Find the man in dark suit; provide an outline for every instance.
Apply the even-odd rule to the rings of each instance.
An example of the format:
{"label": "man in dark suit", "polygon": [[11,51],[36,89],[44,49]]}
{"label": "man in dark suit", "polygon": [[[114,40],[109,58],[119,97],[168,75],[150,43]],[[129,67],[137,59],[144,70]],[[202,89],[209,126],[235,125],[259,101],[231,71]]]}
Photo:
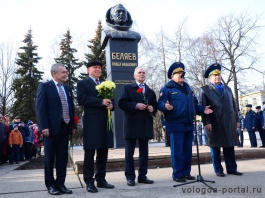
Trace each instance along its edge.
{"label": "man in dark suit", "polygon": [[[74,107],[72,91],[69,86],[63,84],[67,79],[67,71],[64,65],[58,63],[51,66],[51,70],[52,80],[48,82],[42,83],[38,87],[36,99],[36,113],[39,126],[44,136],[45,168],[45,184],[48,190],[49,194],[53,195],[66,194],[72,194],[72,191],[65,187],[66,170],[68,159],[68,149],[69,135],[75,133],[74,116]],[[57,178],[54,178],[53,171],[54,161],[55,165]]]}
{"label": "man in dark suit", "polygon": [[[109,140],[107,128],[107,123],[108,109],[113,110],[114,106],[112,101],[108,99],[103,99],[98,96],[98,92],[95,88],[97,84],[101,84],[99,79],[102,73],[102,63],[99,61],[90,61],[87,65],[87,69],[89,76],[87,79],[82,80],[77,83],[77,98],[79,105],[84,106],[83,125],[83,139],[85,154],[84,158],[83,173],[83,177],[85,182],[87,186],[87,191],[93,193],[99,192],[98,191],[94,184],[95,179],[97,182],[97,187],[102,188],[111,189],[115,187],[108,183],[105,178],[106,174],[106,165],[107,161],[109,144]],[[94,160],[95,151],[97,151],[96,163],[97,169],[94,180]]]}
{"label": "man in dark suit", "polygon": [[148,166],[148,140],[153,138],[153,118],[157,111],[157,105],[156,96],[153,90],[148,87],[144,82],[146,77],[144,69],[140,67],[136,67],[134,74],[135,82],[131,84],[126,85],[122,88],[121,95],[119,100],[118,105],[124,112],[124,129],[123,133],[125,140],[125,174],[127,181],[128,186],[135,186],[135,178],[136,178],[134,166],[134,159],[133,157],[137,139],[138,140],[139,146],[139,162],[138,179],[138,183],[152,184],[154,181],[148,179],[146,175]]}

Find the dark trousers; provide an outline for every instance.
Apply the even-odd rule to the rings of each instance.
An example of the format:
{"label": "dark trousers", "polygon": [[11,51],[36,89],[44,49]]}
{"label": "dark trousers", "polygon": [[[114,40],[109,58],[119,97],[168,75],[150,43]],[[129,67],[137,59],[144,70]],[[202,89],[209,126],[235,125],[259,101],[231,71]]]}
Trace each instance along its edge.
{"label": "dark trousers", "polygon": [[[223,152],[226,168],[227,172],[232,172],[237,170],[237,166],[236,162],[235,157],[234,147],[223,147]],[[223,172],[223,168],[221,164],[221,160],[220,147],[216,148],[211,148],[210,147],[211,155],[213,166],[215,173],[221,173]]]}
{"label": "dark trousers", "polygon": [[[94,183],[94,179],[95,180],[98,182],[100,182],[105,181],[106,171],[106,166],[108,155],[108,148],[103,148],[99,149],[93,149],[85,150],[84,158],[83,173],[83,178],[86,184],[90,183]],[[97,152],[96,161],[96,175],[94,172],[94,160],[95,152]],[[95,174],[95,179],[93,178],[94,176]]]}
{"label": "dark trousers", "polygon": [[259,134],[260,134],[260,138],[262,143],[262,146],[265,147],[265,129],[261,128],[258,128]]}
{"label": "dark trousers", "polygon": [[19,148],[19,159],[20,161],[24,161],[25,159],[25,143],[23,140],[23,144],[22,147]]}
{"label": "dark trousers", "polygon": [[180,178],[184,176],[190,176],[192,157],[192,149],[193,131],[184,131],[180,132],[170,133],[171,143],[170,147],[171,149],[171,160],[173,171],[172,178],[175,179]]}
{"label": "dark trousers", "polygon": [[32,157],[32,143],[30,142],[25,142],[25,146],[24,144],[25,148],[25,159],[28,160]]}
{"label": "dark trousers", "polygon": [[248,132],[251,145],[251,147],[257,147],[257,143],[255,131],[253,130],[249,130]]}
{"label": "dark trousers", "polygon": [[4,161],[2,156],[3,144],[4,143],[0,143],[0,164]]}
{"label": "dark trousers", "polygon": [[139,148],[139,165],[138,176],[138,180],[144,180],[148,177],[146,177],[148,165],[148,139],[138,139],[126,138],[125,141],[125,176],[127,180],[135,180],[136,176],[135,172],[134,159],[134,153],[136,145],[136,141],[138,140]]}
{"label": "dark trousers", "polygon": [[10,160],[11,163],[15,161],[15,162],[19,162],[19,153],[20,145],[15,145],[13,144],[11,149],[11,153]]}
{"label": "dark trousers", "polygon": [[[47,188],[47,189],[52,186],[63,187],[65,182],[66,175],[66,171],[68,159],[68,151],[69,133],[70,129],[68,125],[63,121],[61,123],[60,131],[58,135],[51,135],[50,133],[49,137],[44,136],[44,153],[45,153],[44,157],[45,171],[44,169],[45,177],[45,184]],[[56,175],[56,180],[54,177],[53,171],[54,165],[55,163]]]}
{"label": "dark trousers", "polygon": [[170,136],[171,135],[167,134],[165,136],[165,146],[168,147],[170,146]]}
{"label": "dark trousers", "polygon": [[244,138],[243,131],[242,132],[241,128],[237,128],[237,133],[238,141],[238,145],[239,147],[243,147]]}

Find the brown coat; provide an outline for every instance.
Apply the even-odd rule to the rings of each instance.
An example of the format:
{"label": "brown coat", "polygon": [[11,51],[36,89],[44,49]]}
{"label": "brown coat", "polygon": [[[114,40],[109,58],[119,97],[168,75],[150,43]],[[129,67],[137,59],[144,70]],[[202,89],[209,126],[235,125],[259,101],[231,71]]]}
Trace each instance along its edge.
{"label": "brown coat", "polygon": [[14,145],[12,144],[19,145],[23,145],[23,139],[21,134],[20,131],[16,131],[12,130],[9,136],[9,145]]}

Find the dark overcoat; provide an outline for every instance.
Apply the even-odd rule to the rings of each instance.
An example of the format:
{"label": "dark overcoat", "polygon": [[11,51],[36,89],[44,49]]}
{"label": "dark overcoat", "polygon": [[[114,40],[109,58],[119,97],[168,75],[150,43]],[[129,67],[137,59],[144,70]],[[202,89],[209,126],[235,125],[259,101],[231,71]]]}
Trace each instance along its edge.
{"label": "dark overcoat", "polygon": [[[83,122],[83,144],[84,150],[93,149],[108,148],[109,146],[108,142],[107,121],[107,111],[106,106],[103,106],[102,103],[103,99],[98,96],[98,92],[95,87],[96,83],[89,77],[86,79],[82,80],[77,83],[77,97],[78,103],[84,107]],[[113,108],[115,105],[113,103]]]}
{"label": "dark overcoat", "polygon": [[121,93],[121,96],[118,102],[118,105],[124,112],[123,134],[124,138],[150,139],[154,138],[153,137],[153,118],[151,115],[155,116],[157,111],[157,103],[156,96],[153,90],[151,89],[145,84],[145,97],[147,100],[149,105],[153,106],[153,112],[151,113],[147,110],[142,110],[136,109],[136,103],[145,103],[143,95],[142,95],[136,91],[140,88],[135,81],[134,83],[123,86]]}
{"label": "dark overcoat", "polygon": [[213,113],[207,115],[203,115],[202,117],[204,125],[211,124],[212,126],[212,131],[207,131],[208,139],[208,143],[209,147],[232,147],[237,145],[236,123],[239,122],[239,119],[236,106],[233,95],[231,90],[228,86],[224,85],[223,92],[221,92],[215,88],[211,83],[201,88],[201,97],[200,97],[202,105],[206,106],[210,105],[210,107],[213,111]]}

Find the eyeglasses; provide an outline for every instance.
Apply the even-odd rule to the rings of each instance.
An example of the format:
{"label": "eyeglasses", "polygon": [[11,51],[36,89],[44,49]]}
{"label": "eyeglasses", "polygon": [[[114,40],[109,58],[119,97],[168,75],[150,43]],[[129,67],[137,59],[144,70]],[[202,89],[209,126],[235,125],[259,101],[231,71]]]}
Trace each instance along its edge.
{"label": "eyeglasses", "polygon": [[145,72],[138,72],[138,74],[145,74]]}

